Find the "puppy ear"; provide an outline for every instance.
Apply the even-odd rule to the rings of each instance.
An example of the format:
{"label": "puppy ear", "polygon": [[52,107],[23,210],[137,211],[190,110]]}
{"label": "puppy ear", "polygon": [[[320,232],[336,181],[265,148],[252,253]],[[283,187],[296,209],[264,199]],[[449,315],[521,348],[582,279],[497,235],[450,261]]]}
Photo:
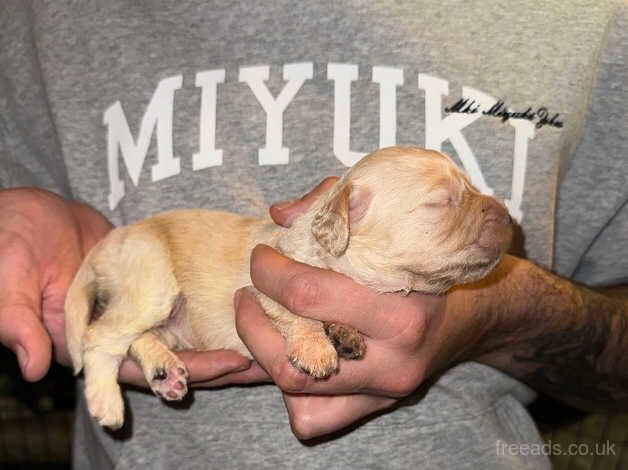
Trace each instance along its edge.
{"label": "puppy ear", "polygon": [[349,210],[352,187],[351,183],[342,184],[333,188],[320,210],[315,214],[311,229],[314,236],[321,246],[328,252],[334,256],[339,257],[345,252],[348,245],[350,232],[349,221]]}

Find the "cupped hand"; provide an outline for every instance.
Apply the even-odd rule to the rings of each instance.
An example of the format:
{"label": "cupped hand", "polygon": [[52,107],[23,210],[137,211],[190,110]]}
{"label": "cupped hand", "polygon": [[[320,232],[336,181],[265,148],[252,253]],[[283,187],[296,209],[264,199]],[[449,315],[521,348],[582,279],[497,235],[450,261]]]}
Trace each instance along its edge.
{"label": "cupped hand", "polygon": [[366,338],[366,353],[360,360],[341,360],[339,372],[324,380],[315,379],[297,370],[288,360],[283,339],[266,316],[250,290],[242,289],[236,296],[236,324],[239,334],[258,363],[282,390],[295,434],[302,438],[309,438],[337,430],[371,413],[392,405],[396,400],[413,392],[436,366],[436,352],[433,341],[427,339],[428,335],[441,337],[446,301],[443,296],[383,294],[361,285],[338,273],[313,267],[290,260],[267,246],[260,245],[253,251],[251,274],[255,287],[297,314],[322,321],[348,324],[359,330]]}
{"label": "cupped hand", "polygon": [[413,391],[422,380],[427,369],[425,336],[427,331],[435,331],[442,323],[446,297],[415,294],[406,296],[395,293],[381,293],[357,283],[345,276],[332,271],[313,267],[291,260],[266,245],[258,245],[252,253],[251,273],[254,286],[296,314],[321,321],[348,324],[359,330],[366,339],[367,345],[366,354],[359,360],[341,361],[341,372],[321,381],[298,371],[287,359],[282,341],[268,341],[269,337],[281,338],[260,308],[253,306],[254,296],[247,289],[239,293],[237,323],[239,334],[257,359],[283,390],[295,393],[337,394],[358,392],[396,397],[404,396]]}
{"label": "cupped hand", "polygon": [[[111,223],[96,210],[86,205],[63,198],[51,192],[35,188],[19,188],[0,191],[0,317],[0,341],[16,354],[24,378],[30,381],[37,381],[47,373],[52,357],[65,366],[70,363],[65,340],[64,302],[67,290],[84,257],[92,247],[112,229]],[[212,381],[236,371],[249,370],[251,361],[235,352],[222,350],[203,352],[188,351],[179,353],[187,366],[192,383]],[[148,386],[139,368],[133,361],[126,360],[120,371],[120,381],[144,387]],[[245,377],[258,370],[254,368]]]}
{"label": "cupped hand", "polygon": [[53,352],[56,360],[63,364],[69,364],[69,358],[65,344],[63,303],[67,289],[86,252],[111,229],[111,225],[101,214],[85,205],[65,199],[48,191],[32,188],[21,188],[0,191],[0,297],[0,341],[16,353],[24,379],[35,381],[44,376],[49,367]]}
{"label": "cupped hand", "polygon": [[[300,439],[308,439],[339,430],[370,414],[394,405],[399,399],[413,392],[427,376],[454,360],[462,351],[454,345],[462,328],[452,330],[451,322],[446,322],[446,296],[383,294],[361,285],[338,273],[313,267],[288,259],[269,247],[260,245],[253,252],[251,260],[251,276],[255,287],[297,314],[322,321],[348,324],[359,330],[366,338],[367,350],[363,359],[351,361],[341,360],[339,372],[324,380],[314,379],[293,367],[287,358],[283,339],[266,316],[249,289],[242,289],[236,293],[236,326],[241,337],[257,361],[254,367],[263,369],[282,390],[293,431]],[[287,226],[318,197],[332,186],[336,179],[328,178],[300,200],[281,203],[271,207],[271,215],[277,223]]]}

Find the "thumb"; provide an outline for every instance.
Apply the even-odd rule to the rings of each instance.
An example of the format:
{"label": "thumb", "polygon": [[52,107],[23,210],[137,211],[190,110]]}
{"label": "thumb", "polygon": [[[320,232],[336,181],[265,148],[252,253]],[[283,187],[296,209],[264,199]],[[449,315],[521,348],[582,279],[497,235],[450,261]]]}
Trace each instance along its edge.
{"label": "thumb", "polygon": [[23,376],[27,381],[36,381],[42,379],[50,367],[52,349],[51,340],[34,308],[24,305],[8,305],[0,308],[0,341],[15,353]]}
{"label": "thumb", "polygon": [[3,245],[0,261],[0,342],[9,348],[16,354],[23,377],[29,381],[37,381],[45,375],[51,362],[52,345],[51,340],[41,320],[41,310],[42,300],[39,269],[26,245],[13,243]]}

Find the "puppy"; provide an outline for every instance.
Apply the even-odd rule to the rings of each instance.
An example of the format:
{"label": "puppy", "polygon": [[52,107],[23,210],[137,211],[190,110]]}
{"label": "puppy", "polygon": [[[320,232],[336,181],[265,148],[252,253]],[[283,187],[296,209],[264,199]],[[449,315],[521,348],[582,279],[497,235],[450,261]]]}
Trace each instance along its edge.
{"label": "puppy", "polygon": [[[263,242],[295,260],[342,273],[381,292],[403,292],[444,293],[453,285],[478,280],[490,272],[511,243],[511,218],[503,205],[491,197],[480,194],[452,161],[438,152],[408,147],[394,147],[375,151],[357,163],[288,228],[279,227],[269,219],[255,219],[227,213],[196,210],[166,212],[114,230],[88,253],[68,292],[65,305],[67,343],[76,374],[84,369],[88,409],[101,425],[117,428],[123,424],[123,401],[117,379],[120,363],[127,355],[137,361],[154,393],[167,400],[180,400],[187,392],[187,371],[184,363],[171,351],[183,349],[232,349],[251,357],[236,333],[232,300],[235,289],[251,284],[248,261],[253,247]],[[345,325],[327,325],[295,314],[258,292],[260,304],[286,341],[286,355],[297,368],[317,378],[327,377],[338,369],[338,351],[350,359],[360,357],[366,348],[360,333]]]}

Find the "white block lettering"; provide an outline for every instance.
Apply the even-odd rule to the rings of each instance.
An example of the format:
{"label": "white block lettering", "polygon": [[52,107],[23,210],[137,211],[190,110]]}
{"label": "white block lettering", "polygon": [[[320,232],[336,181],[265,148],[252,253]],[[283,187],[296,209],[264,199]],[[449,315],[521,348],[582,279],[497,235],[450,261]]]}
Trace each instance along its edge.
{"label": "white block lettering", "polygon": [[361,159],[366,153],[350,151],[350,144],[351,101],[351,82],[357,80],[358,76],[358,65],[350,64],[329,63],[327,69],[327,78],[334,81],[334,120],[333,143],[333,150],[336,157],[342,163],[346,166],[351,166]]}
{"label": "white block lettering", "polygon": [[202,88],[199,136],[199,152],[193,155],[193,171],[199,170],[222,164],[223,151],[215,148],[216,142],[216,113],[217,87],[218,83],[224,83],[225,79],[225,69],[202,71],[196,74],[195,85]]}
{"label": "white block lettering", "polygon": [[289,148],[283,147],[283,113],[305,81],[313,77],[313,63],[304,63],[286,64],[283,68],[283,78],[288,82],[276,98],[272,96],[264,82],[269,79],[269,66],[241,67],[239,74],[239,80],[248,84],[262,107],[266,113],[266,146],[259,149],[258,158],[260,165],[289,164]]}
{"label": "white block lettering", "polygon": [[177,75],[160,81],[143,116],[137,141],[133,139],[127,120],[119,100],[104,111],[103,122],[107,127],[108,167],[110,188],[109,201],[110,210],[114,209],[125,194],[124,183],[121,179],[119,171],[119,151],[121,153],[130,178],[134,185],[138,185],[140,173],[146,156],[154,129],[157,127],[157,151],[158,161],[152,168],[151,175],[154,182],[178,174],[180,170],[180,159],[173,154],[172,124],[173,120],[173,104],[175,91],[182,87],[182,75]]}
{"label": "white block lettering", "polygon": [[372,81],[379,84],[380,90],[380,133],[379,142],[380,148],[392,146],[396,145],[397,94],[396,96],[397,87],[404,84],[403,70],[397,68],[374,66],[372,72]]}

